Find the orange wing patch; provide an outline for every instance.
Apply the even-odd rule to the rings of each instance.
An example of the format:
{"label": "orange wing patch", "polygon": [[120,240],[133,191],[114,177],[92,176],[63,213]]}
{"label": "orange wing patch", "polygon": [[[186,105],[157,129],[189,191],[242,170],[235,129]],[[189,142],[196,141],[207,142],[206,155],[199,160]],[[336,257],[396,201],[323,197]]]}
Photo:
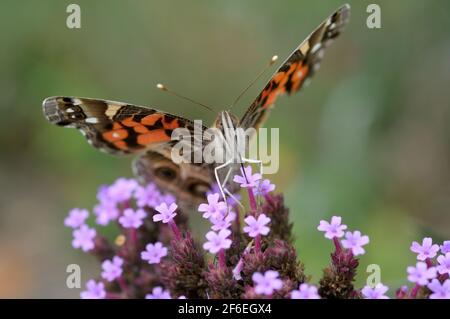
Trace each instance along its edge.
{"label": "orange wing patch", "polygon": [[103,138],[107,141],[113,143],[117,141],[123,140],[127,138],[128,136],[128,132],[126,129],[122,128],[118,129],[114,129],[103,133]]}
{"label": "orange wing patch", "polygon": [[171,137],[167,135],[164,129],[157,129],[155,130],[150,131],[147,133],[138,135],[137,138],[137,143],[141,145],[145,145],[153,143],[157,143],[166,142],[171,140]]}
{"label": "orange wing patch", "polygon": [[298,90],[306,77],[308,73],[308,65],[299,62],[290,65],[288,71],[281,71],[276,74],[271,80],[263,91],[259,100],[263,102],[261,106],[265,109],[275,103],[277,97],[287,92],[294,92]]}
{"label": "orange wing patch", "polygon": [[155,114],[148,115],[142,118],[140,122],[144,125],[155,125],[155,123],[160,119],[164,117],[162,116],[164,115],[155,113]]}
{"label": "orange wing patch", "polygon": [[168,116],[164,116],[163,119],[163,124],[164,128],[169,130],[173,130],[180,127],[180,124],[178,119],[174,118],[170,120],[166,117]]}

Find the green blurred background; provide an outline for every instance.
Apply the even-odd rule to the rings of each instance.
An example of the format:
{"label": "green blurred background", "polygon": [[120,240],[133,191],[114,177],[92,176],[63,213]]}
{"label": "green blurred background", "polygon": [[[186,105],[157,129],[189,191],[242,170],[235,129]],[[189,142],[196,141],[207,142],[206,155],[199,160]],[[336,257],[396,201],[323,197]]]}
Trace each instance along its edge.
{"label": "green blurred background", "polygon": [[[81,6],[82,28],[73,30],[66,28],[66,8],[70,1],[25,1],[1,0],[0,5],[0,109],[0,187],[0,297],[78,297],[79,290],[65,288],[66,264],[81,264],[83,281],[98,274],[99,266],[94,259],[70,248],[71,232],[63,227],[63,219],[71,207],[93,207],[97,187],[121,176],[131,176],[130,159],[109,156],[91,148],[79,133],[49,125],[42,115],[41,102],[47,96],[68,95],[104,98],[157,107],[175,113],[212,122],[214,115],[188,103],[155,90],[155,83],[162,82],[182,93],[218,108],[229,105],[274,53],[283,58],[326,17],[345,2],[337,1],[210,1],[73,1]],[[450,34],[450,1],[377,1],[382,10],[382,29],[368,29],[366,8],[372,1],[351,0],[352,14],[350,24],[342,36],[327,52],[321,69],[309,87],[294,97],[280,99],[266,127],[280,127],[280,171],[271,178],[285,195],[294,222],[299,255],[315,283],[328,262],[331,245],[316,229],[320,219],[341,214],[346,224],[369,235],[371,242],[362,260],[357,284],[364,284],[366,266],[374,262],[381,266],[383,283],[397,287],[406,282],[405,267],[415,261],[409,250],[410,242],[429,234],[439,241],[450,238],[449,195],[450,159]],[[241,101],[235,111],[240,115],[265,84],[262,79]]]}

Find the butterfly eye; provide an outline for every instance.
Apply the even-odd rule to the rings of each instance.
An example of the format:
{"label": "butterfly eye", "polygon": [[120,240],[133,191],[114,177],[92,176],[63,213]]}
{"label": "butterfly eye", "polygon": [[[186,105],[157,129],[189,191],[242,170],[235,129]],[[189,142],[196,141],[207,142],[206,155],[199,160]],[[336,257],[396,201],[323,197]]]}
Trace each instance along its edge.
{"label": "butterfly eye", "polygon": [[173,169],[169,167],[161,167],[157,169],[156,168],[155,175],[158,177],[167,181],[171,181],[175,179],[177,176],[177,172]]}
{"label": "butterfly eye", "polygon": [[187,185],[187,191],[191,194],[196,197],[202,198],[206,198],[206,193],[210,190],[210,186],[208,183],[202,182],[193,182]]}

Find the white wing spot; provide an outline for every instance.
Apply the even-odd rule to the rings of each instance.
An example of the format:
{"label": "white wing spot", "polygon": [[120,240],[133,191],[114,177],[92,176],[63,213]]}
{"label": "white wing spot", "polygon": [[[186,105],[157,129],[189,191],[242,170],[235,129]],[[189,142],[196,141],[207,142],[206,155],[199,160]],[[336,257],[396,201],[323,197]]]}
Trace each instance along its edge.
{"label": "white wing spot", "polygon": [[66,111],[68,113],[72,113],[76,111],[72,108],[67,108]]}
{"label": "white wing spot", "polygon": [[112,135],[113,138],[119,138],[120,136],[120,134],[116,132],[113,132]]}
{"label": "white wing spot", "polygon": [[88,118],[86,118],[85,121],[87,123],[94,124],[99,123],[99,122],[98,118],[92,117]]}
{"label": "white wing spot", "polygon": [[314,53],[319,49],[320,49],[321,45],[321,43],[317,43],[312,47],[311,52]]}

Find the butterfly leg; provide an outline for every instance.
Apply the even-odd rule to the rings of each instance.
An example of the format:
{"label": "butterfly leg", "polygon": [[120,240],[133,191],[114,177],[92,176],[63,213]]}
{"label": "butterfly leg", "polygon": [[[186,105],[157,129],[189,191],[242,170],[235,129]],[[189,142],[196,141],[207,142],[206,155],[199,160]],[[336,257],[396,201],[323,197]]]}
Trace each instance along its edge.
{"label": "butterfly leg", "polygon": [[227,183],[231,173],[232,169],[231,166],[229,169],[223,182],[220,180],[219,175],[219,170],[231,164],[232,164],[232,160],[230,160],[225,163],[218,166],[214,169],[214,172],[217,184],[221,193],[222,197],[227,205],[228,205],[225,194],[226,194],[242,207],[243,207],[239,200],[236,199],[226,187],[226,183]]}
{"label": "butterfly leg", "polygon": [[[221,186],[226,194],[231,198],[239,205],[243,208],[245,208],[244,207],[240,201],[226,188],[226,186],[228,182],[230,175],[232,171],[232,167],[230,167],[223,182]],[[228,206],[228,203],[225,198],[224,199]]]}
{"label": "butterfly leg", "polygon": [[214,168],[214,172],[217,184],[221,193],[222,197],[225,201],[226,202],[225,198],[226,199],[224,191],[222,185],[221,181],[218,174],[219,170],[225,167],[230,164],[231,164],[231,160],[226,162],[225,163],[218,166]]}

